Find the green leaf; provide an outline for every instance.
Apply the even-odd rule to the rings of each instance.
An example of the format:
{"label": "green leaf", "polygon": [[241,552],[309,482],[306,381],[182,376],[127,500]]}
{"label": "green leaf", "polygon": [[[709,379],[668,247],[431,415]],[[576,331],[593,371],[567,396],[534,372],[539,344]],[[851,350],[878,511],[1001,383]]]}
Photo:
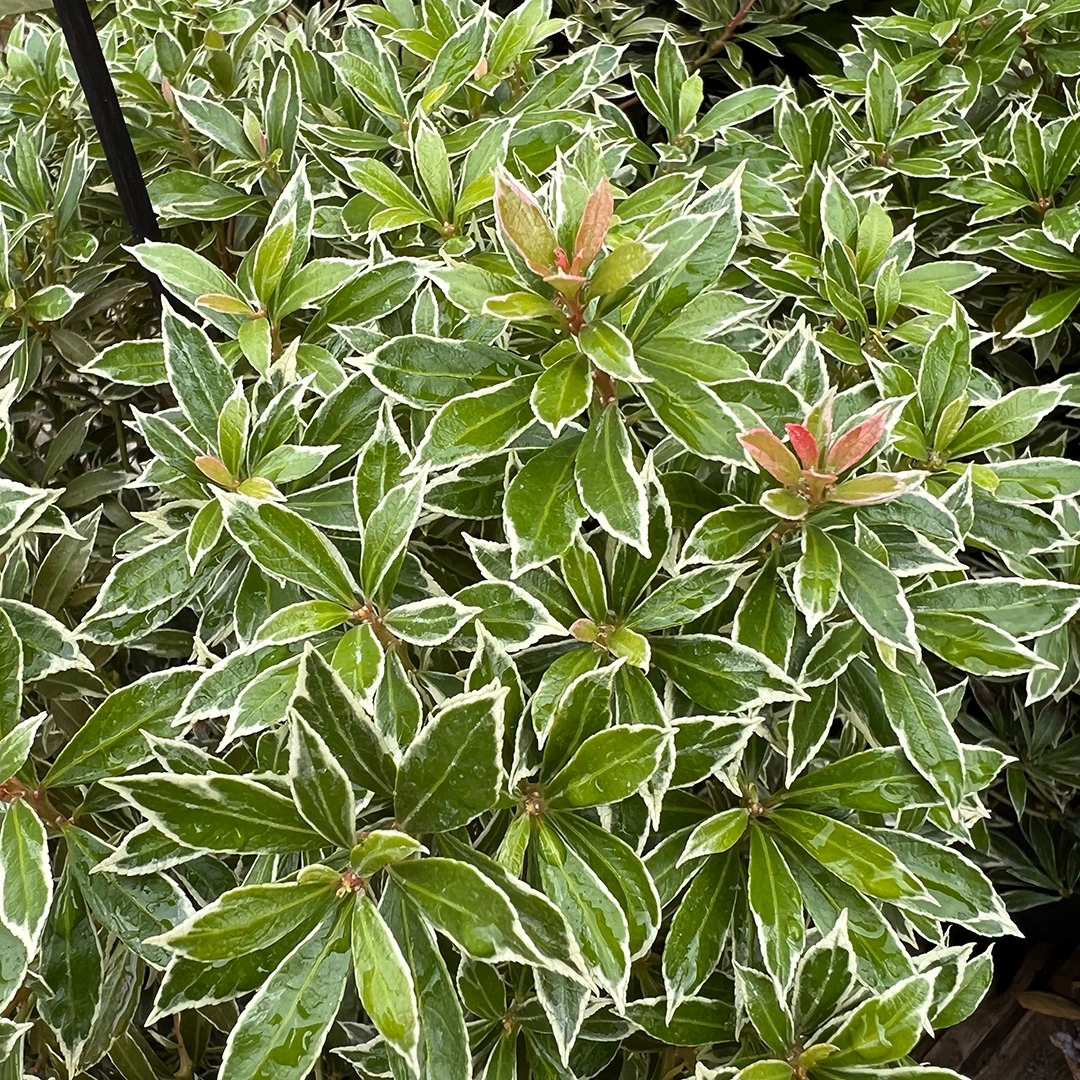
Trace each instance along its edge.
{"label": "green leaf", "polygon": [[422,509],[427,474],[422,472],[410,480],[389,490],[371,512],[365,522],[360,569],[360,581],[364,596],[369,599],[386,599],[392,594],[396,579],[396,571]]}
{"label": "green leaf", "polygon": [[532,703],[534,728],[543,751],[542,778],[550,778],[568,762],[581,744],[592,735],[608,727],[611,723],[610,704],[613,681],[618,670],[615,665],[607,665],[593,671],[584,663],[567,665],[566,676],[571,681],[564,683],[561,677],[555,681],[552,690],[562,689],[552,711],[538,712],[536,697]]}
{"label": "green leaf", "polygon": [[503,765],[504,711],[508,688],[490,687],[450,698],[434,715],[409,747],[399,769],[394,799],[398,825],[413,834],[447,831],[461,827],[495,805],[508,782]]}
{"label": "green leaf", "polygon": [[[498,862],[472,847],[456,839],[450,834],[443,834],[439,839],[440,846],[453,857],[474,867],[497,886],[510,900],[535,953],[544,959],[545,968],[562,978],[583,983],[584,961],[573,937],[569,924],[561,911],[550,899],[515,876]],[[528,824],[526,817],[518,819]]]}
{"label": "green leaf", "polygon": [[968,1018],[975,1010],[992,984],[994,970],[991,950],[986,950],[967,962],[964,966],[960,984],[945,1003],[931,1019],[936,1028],[945,1028],[953,1026]]}
{"label": "green leaf", "polygon": [[1004,632],[1019,639],[1046,634],[1062,626],[1080,610],[1080,587],[1056,581],[1001,577],[954,582],[935,589],[917,592],[910,598],[912,609],[918,616],[928,613],[947,612],[966,614],[990,622]]}
{"label": "green leaf", "polygon": [[152,941],[180,956],[207,964],[226,961],[261,950],[284,938],[299,927],[322,919],[334,903],[333,883],[283,881],[267,884],[244,885],[227,891],[184,922]]}
{"label": "green leaf", "polygon": [[624,1002],[629,975],[630,949],[626,915],[608,889],[585,861],[547,824],[541,820],[534,827],[539,874],[544,892],[565,915],[585,959],[588,972],[620,1005]]}
{"label": "green leaf", "polygon": [[795,604],[780,577],[775,559],[768,559],[744,594],[734,619],[734,640],[766,657],[782,669],[786,667],[794,638],[797,618]]}
{"label": "green leaf", "polygon": [[430,111],[437,103],[445,100],[473,75],[483,55],[488,38],[489,20],[480,12],[462,25],[442,43],[428,70],[424,81],[425,93],[422,99],[425,111]]}
{"label": "green leaf", "polygon": [[0,827],[0,921],[24,943],[28,956],[35,955],[52,900],[53,879],[45,828],[37,814],[22,799],[9,804]]}
{"label": "green leaf", "polygon": [[580,446],[575,462],[575,477],[581,502],[609,534],[634,547],[648,558],[648,509],[645,486],[633,463],[631,443],[616,402],[606,406],[598,418],[590,426]]}
{"label": "green leaf", "polygon": [[407,965],[412,973],[419,1013],[424,1019],[420,1025],[418,1053],[421,1060],[420,1074],[447,1080],[473,1080],[467,1033],[461,1005],[451,978],[434,937],[415,906],[406,897],[399,885],[390,880],[380,902],[380,911],[400,946]]}
{"label": "green leaf", "polygon": [[165,363],[163,343],[160,339],[123,341],[107,346],[82,370],[124,385],[141,386],[151,386],[167,382],[169,377]]}
{"label": "green leaf", "polygon": [[534,422],[529,400],[536,376],[524,375],[495,386],[460,396],[444,405],[434,417],[417,449],[413,469],[421,469],[425,464],[437,469],[472,463],[501,452]]}
{"label": "green leaf", "polygon": [[737,561],[758,547],[777,527],[776,517],[762,507],[747,505],[737,505],[723,508],[707,515],[699,521],[687,539],[682,554],[682,563],[723,563]]}
{"label": "green leaf", "polygon": [[349,165],[350,178],[355,185],[370,195],[385,207],[395,213],[387,219],[389,228],[397,229],[421,222],[434,222],[431,213],[404,182],[384,163],[374,158],[364,158],[351,161]]}
{"label": "green leaf", "polygon": [[633,344],[620,329],[609,323],[599,321],[587,324],[578,335],[578,345],[594,366],[616,379],[636,383],[653,381],[639,367],[634,357]]}
{"label": "green leaf", "polygon": [[741,860],[730,857],[708,859],[693,879],[671,921],[663,953],[663,975],[668,1007],[668,1023],[683,1000],[697,992],[719,963],[728,933],[742,877]]}
{"label": "green leaf", "polygon": [[890,569],[855,545],[835,535],[831,537],[842,561],[839,585],[841,595],[860,624],[877,639],[894,648],[918,655],[919,649],[912,615],[900,582]]}
{"label": "green leaf", "polygon": [[575,353],[545,368],[538,378],[531,393],[530,402],[535,416],[557,437],[568,422],[581,414],[588,406],[591,397],[593,382],[588,359],[582,353]]}
{"label": "green leaf", "polygon": [[114,854],[114,849],[97,837],[75,826],[69,826],[63,831],[67,842],[67,856],[80,890],[88,903],[96,921],[153,967],[164,967],[170,957],[160,946],[148,944],[150,940],[192,916],[192,906],[186,895],[167,874],[159,873],[120,875],[97,870],[98,865]]}
{"label": "green leaf", "polygon": [[698,634],[685,634],[678,637],[651,637],[653,663],[693,701],[711,712],[723,714],[772,702],[798,700],[805,695],[784,672],[765,656],[745,646],[714,636]]}
{"label": "green leaf", "polygon": [[1062,389],[1055,386],[1035,387],[1020,388],[975,413],[960,429],[946,449],[951,458],[958,458],[1016,441],[1030,434],[1038,425],[1061,401]]}
{"label": "green leaf", "polygon": [[725,852],[741,839],[748,826],[748,812],[745,807],[735,807],[720,812],[708,818],[693,829],[686,841],[685,846],[678,860],[679,866],[693,859]]}
{"label": "green leaf", "polygon": [[47,788],[91,783],[108,776],[121,775],[133,767],[149,760],[152,755],[143,733],[168,737],[177,731],[176,719],[180,707],[201,673],[200,668],[186,667],[151,673],[113,692],[93,713],[59,753],[42,782]]}
{"label": "green leaf", "polygon": [[932,998],[932,981],[928,976],[919,975],[900,983],[880,996],[869,999],[857,1007],[834,1034],[830,1035],[829,1042],[838,1049],[828,1060],[830,1068],[863,1065],[880,1065],[898,1060],[911,1052],[928,1023],[928,1011]]}
{"label": "green leaf", "polygon": [[603,624],[607,620],[610,608],[604,571],[596,552],[579,531],[563,555],[560,565],[563,578],[578,605],[596,624]]}
{"label": "green leaf", "polygon": [[209,446],[216,446],[219,418],[234,390],[233,374],[203,330],[174,313],[167,303],[163,308],[162,321],[165,365],[171,387],[187,419]]}
{"label": "green leaf", "polygon": [[293,711],[289,718],[289,783],[294,803],[307,823],[321,835],[341,847],[351,848],[356,841],[356,808],[352,786],[344,770],[319,734],[308,724],[300,713]]}
{"label": "green leaf", "polygon": [[286,271],[297,235],[297,223],[295,209],[269,226],[244,260],[250,260],[252,289],[264,309],[269,308],[271,300]]}
{"label": "green leaf", "polygon": [[[509,379],[535,371],[535,366],[503,350],[471,341],[458,341],[413,334],[391,338],[360,361],[364,370],[378,387],[395,399],[417,408],[437,408],[473,391],[492,390],[505,384]],[[347,327],[337,329],[348,341],[352,336]]]}
{"label": "green leaf", "polygon": [[711,611],[728,597],[745,568],[744,563],[733,566],[703,567],[671,578],[652,591],[627,617],[626,625],[643,634],[689,623]]}
{"label": "green leaf", "polygon": [[692,130],[695,137],[704,141],[725,128],[743,123],[773,108],[783,93],[782,88],[766,85],[762,85],[739,90],[724,96],[699,120]]}
{"label": "green leaf", "polygon": [[787,1061],[776,1059],[758,1061],[740,1070],[734,1075],[733,1080],[790,1080],[795,1075],[791,1066]]}
{"label": "green leaf", "polygon": [[563,811],[551,811],[546,819],[578,856],[585,860],[622,909],[627,919],[629,948],[632,961],[648,954],[660,928],[661,912],[658,892],[642,860],[632,847],[613,833],[589,820],[585,815]]}
{"label": "green leaf", "polygon": [[1008,914],[1005,905],[984,872],[960,852],[911,833],[895,830],[870,829],[870,833],[896,853],[904,863],[924,884],[932,899],[922,903],[905,901],[907,908],[924,912],[932,918],[958,923],[983,936],[1017,935],[1019,931]]}
{"label": "green leaf", "polygon": [[802,528],[802,555],[796,565],[793,580],[795,602],[806,619],[808,631],[812,633],[816,626],[834,610],[839,597],[839,582],[841,571],[841,563],[838,551],[828,534],[808,522]]}
{"label": "green leaf", "polygon": [[[313,600],[300,602],[278,610],[256,629],[253,640],[259,644],[284,644],[297,641],[340,626],[351,618],[351,612],[339,603],[332,601]],[[217,507],[218,503],[209,503],[205,505]]]}
{"label": "green leaf", "polygon": [[469,621],[482,612],[480,607],[468,606],[451,597],[430,597],[430,598],[394,608],[383,619],[384,626],[396,636],[409,643],[424,646],[432,646],[445,643],[461,630]]}
{"label": "green leaf", "polygon": [[[301,660],[292,696],[288,703],[323,739],[354,785],[385,794],[393,791],[396,766],[387,742],[373,721],[336,672],[318,651],[308,647]],[[396,669],[392,655],[387,661],[385,672]],[[399,702],[395,707],[404,714],[406,707]]]}
{"label": "green leaf", "polygon": [[931,611],[917,614],[915,620],[920,641],[927,648],[958,668],[982,676],[1008,676],[1027,672],[1050,665],[1010,635],[987,622],[969,615]]}
{"label": "green leaf", "polygon": [[64,285],[54,284],[40,289],[26,300],[25,309],[27,317],[38,322],[52,322],[61,320],[70,313],[79,299],[79,294]]}
{"label": "green leaf", "polygon": [[379,411],[374,431],[359,451],[353,485],[357,520],[363,524],[390,489],[398,484],[411,456],[396,424],[391,399],[384,399]]}
{"label": "green leaf", "polygon": [[620,725],[592,735],[581,744],[565,767],[548,782],[544,790],[545,801],[554,809],[561,806],[582,807],[605,805],[618,802],[639,790],[657,769],[667,734],[663,730],[649,726],[632,726]]}
{"label": "green leaf", "polygon": [[[900,938],[882,913],[878,905],[857,888],[840,879],[803,851],[798,845],[788,842],[781,846],[789,865],[800,884],[805,905],[815,923],[823,929],[834,930],[845,918],[851,947],[855,953],[859,977],[868,985],[881,991],[914,973],[914,966]],[[831,1014],[830,1010],[821,1015],[824,1020]]]}
{"label": "green leaf", "polygon": [[[788,756],[786,778],[788,785],[814,759],[828,737],[837,708],[838,690],[835,678],[851,661],[864,636],[857,624],[840,624],[855,625],[858,632],[853,643],[849,638],[843,652],[835,658],[837,671],[822,671],[822,681],[808,677],[814,674],[809,661],[815,658],[812,652],[800,679],[807,688],[808,700],[795,702],[786,725],[786,748]],[[823,638],[822,644],[829,647],[832,643],[829,638]]]}
{"label": "green leaf", "polygon": [[21,770],[29,757],[32,745],[46,714],[42,713],[18,723],[0,739],[0,774],[5,778],[0,783],[5,782]]}
{"label": "green leaf", "polygon": [[961,745],[934,689],[932,677],[924,665],[902,655],[896,655],[896,671],[879,662],[876,669],[886,715],[909,760],[952,808],[957,808],[966,791],[966,775]]}
{"label": "green leaf", "polygon": [[[27,685],[57,673],[74,670],[92,670],[92,665],[79,649],[77,636],[52,616],[20,601],[0,598],[0,610],[8,619],[21,643],[23,659],[22,678]],[[109,586],[108,579],[102,589],[103,594]]]}
{"label": "green leaf", "polygon": [[102,982],[102,953],[91,914],[71,872],[65,872],[60,879],[43,940],[40,961],[41,976],[53,992],[42,996],[37,1005],[41,1018],[56,1036],[66,1064],[72,1074],[78,1070],[83,1049],[92,1032]]}
{"label": "green leaf", "polygon": [[675,764],[670,783],[673,788],[689,786],[719,772],[739,756],[756,729],[756,720],[724,717],[692,717],[674,721]]}
{"label": "green leaf", "polygon": [[751,1024],[768,1048],[774,1052],[787,1053],[792,1044],[794,1035],[793,1022],[784,999],[783,988],[773,976],[734,961],[735,999],[741,1003]]}
{"label": "green leaf", "polygon": [[1056,329],[1069,319],[1080,302],[1080,286],[1073,286],[1045,293],[1029,304],[1022,319],[1012,328],[1011,335],[1019,337],[1034,338]]}
{"label": "green leaf", "polygon": [[368,895],[362,894],[357,897],[352,919],[352,956],[358,995],[364,1008],[379,1032],[395,1050],[407,1060],[414,1071],[419,1072],[417,1053],[420,1034],[420,1024],[413,978],[401,949],[381,915]]}
{"label": "green leaf", "polygon": [[734,1010],[730,1001],[711,997],[694,996],[686,999],[675,1009],[670,1019],[666,1019],[668,1001],[657,997],[638,999],[627,1004],[626,1015],[629,1020],[652,1038],[672,1046],[700,1046],[734,1041]]}
{"label": "green leaf", "polygon": [[225,527],[256,564],[267,573],[280,580],[293,582],[313,594],[352,609],[360,592],[344,560],[333,545],[316,529],[290,510],[271,502],[261,502],[241,495],[221,492],[217,495],[222,505]]}
{"label": "green leaf", "polygon": [[102,785],[114,791],[136,808],[162,832],[182,844],[211,851],[285,854],[319,847],[323,841],[300,814],[292,801],[271,788],[248,777],[223,775],[207,776],[156,773],[102,781]]}
{"label": "green leaf", "polygon": [[805,941],[805,928],[802,897],[799,888],[780,851],[764,829],[750,828],[750,849],[747,900],[756,928],[762,954],[767,969],[785,989],[790,985]]}
{"label": "green leaf", "polygon": [[528,964],[543,964],[542,960],[535,951],[508,896],[476,868],[458,860],[439,857],[430,857],[395,864],[387,871],[434,927],[449,938],[458,949],[474,959],[490,963],[509,962]]}
{"label": "green leaf", "polygon": [[362,263],[355,260],[340,258],[323,258],[310,261],[286,281],[274,306],[274,316],[279,320],[302,308],[311,308],[358,277],[364,268]]}
{"label": "green leaf", "polygon": [[870,813],[888,814],[912,807],[934,806],[938,800],[938,793],[909,762],[901,749],[891,747],[869,749],[838,760],[805,774],[793,782],[780,796],[783,803],[811,809],[848,809]]}
{"label": "green leaf", "polygon": [[564,554],[569,547],[586,512],[578,496],[575,479],[575,459],[582,441],[581,436],[571,435],[558,441],[528,460],[507,487],[503,503],[504,532],[510,545],[513,572],[517,574],[544,564]]}
{"label": "green leaf", "polygon": [[925,890],[919,881],[889,850],[863,832],[836,819],[808,811],[785,807],[775,811],[770,818],[775,827],[798,844],[817,861],[844,881],[865,894],[887,900],[895,900],[925,895]]}
{"label": "green leaf", "polygon": [[618,244],[597,263],[588,283],[589,296],[606,296],[617,292],[631,283],[651,265],[661,249],[659,245],[650,244],[637,240],[627,240]]}
{"label": "green leaf", "polygon": [[641,360],[642,370],[654,381],[640,385],[639,390],[663,426],[691,452],[703,458],[744,466],[746,458],[737,438],[742,425],[735,413],[721,398],[718,393],[673,365],[657,361],[655,351],[650,358]]}
{"label": "green leaf", "polygon": [[222,1080],[300,1080],[307,1075],[321,1051],[324,1040],[338,1012],[346,986],[351,961],[350,930],[353,905],[343,905],[327,913],[313,931],[289,954],[251,999],[228,1038],[219,1074]]}
{"label": "green leaf", "polygon": [[848,915],[846,911],[840,911],[830,929],[804,953],[799,962],[792,999],[802,1030],[816,1032],[831,1018],[841,1012],[858,986],[857,959],[852,947],[848,931]]}

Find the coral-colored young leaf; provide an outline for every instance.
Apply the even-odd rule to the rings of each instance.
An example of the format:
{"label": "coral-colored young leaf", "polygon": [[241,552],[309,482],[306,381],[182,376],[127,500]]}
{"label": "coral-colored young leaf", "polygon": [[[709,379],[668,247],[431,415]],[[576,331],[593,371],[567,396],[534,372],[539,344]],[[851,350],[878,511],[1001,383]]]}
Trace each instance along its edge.
{"label": "coral-colored young leaf", "polygon": [[755,428],[739,436],[739,440],[754,460],[773,477],[786,486],[794,486],[798,484],[801,476],[801,470],[797,459],[775,434],[764,428]]}
{"label": "coral-colored young leaf", "polygon": [[826,466],[830,472],[840,473],[852,467],[864,458],[878,443],[885,429],[888,417],[888,410],[883,410],[841,435],[831,446],[826,459]]}

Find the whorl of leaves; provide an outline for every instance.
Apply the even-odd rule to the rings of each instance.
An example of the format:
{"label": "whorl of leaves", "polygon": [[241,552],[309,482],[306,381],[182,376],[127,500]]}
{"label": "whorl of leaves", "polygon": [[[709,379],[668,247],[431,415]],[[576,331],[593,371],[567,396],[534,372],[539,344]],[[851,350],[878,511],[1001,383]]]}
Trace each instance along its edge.
{"label": "whorl of leaves", "polygon": [[[992,982],[990,938],[1017,933],[1013,914],[1077,888],[1080,468],[1072,447],[1080,271],[1080,6],[1072,0],[929,0],[863,19],[827,0],[683,0],[677,5],[431,0],[298,10],[279,0],[119,0],[100,16],[100,35],[167,239],[132,247],[60,33],[43,14],[9,24],[0,86],[0,1051],[5,1076],[286,1080],[328,1076],[412,1080],[943,1080],[956,1074],[911,1059],[920,1037],[968,1017]],[[144,283],[148,271],[169,297],[159,313]]]}

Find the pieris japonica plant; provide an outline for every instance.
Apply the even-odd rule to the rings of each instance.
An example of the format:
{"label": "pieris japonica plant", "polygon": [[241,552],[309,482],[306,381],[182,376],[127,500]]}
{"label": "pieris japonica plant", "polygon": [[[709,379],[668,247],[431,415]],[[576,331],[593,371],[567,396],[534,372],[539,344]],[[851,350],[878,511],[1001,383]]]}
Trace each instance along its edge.
{"label": "pieris japonica plant", "polygon": [[1080,678],[1080,467],[1073,454],[1076,371],[1080,30],[1067,0],[930,0],[867,19],[782,0],[644,5],[390,1],[350,8],[125,0],[101,13],[100,31],[164,237],[131,245],[60,34],[43,13],[13,23],[0,78],[0,746],[0,1059],[9,1075],[242,1080],[870,1080],[956,1080],[918,1060],[919,1041],[970,1016],[994,981],[992,939],[1018,933],[1019,912],[1076,890],[1076,688]]}

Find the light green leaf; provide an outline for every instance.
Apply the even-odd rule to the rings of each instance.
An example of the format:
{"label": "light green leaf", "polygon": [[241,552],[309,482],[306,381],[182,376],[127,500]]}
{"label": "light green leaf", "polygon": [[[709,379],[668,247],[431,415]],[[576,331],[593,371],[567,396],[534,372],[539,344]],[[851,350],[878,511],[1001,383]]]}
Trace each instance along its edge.
{"label": "light green leaf", "polygon": [[764,829],[750,828],[750,848],[747,899],[757,930],[758,939],[767,970],[786,988],[790,985],[805,941],[805,927],[802,897],[798,886],[777,846]]}
{"label": "light green leaf", "polygon": [[962,747],[934,690],[932,677],[924,665],[904,655],[897,654],[895,671],[879,662],[876,668],[886,715],[910,761],[952,808],[957,808],[966,791],[966,777]]}
{"label": "light green leaf", "polygon": [[400,947],[369,896],[361,893],[357,898],[352,918],[352,956],[358,995],[364,1008],[379,1032],[395,1050],[407,1060],[414,1071],[419,1072],[417,1053],[420,1033],[420,1025],[413,978]]}
{"label": "light green leaf", "polygon": [[868,895],[888,900],[925,896],[925,888],[890,850],[860,830],[833,818],[808,811],[785,807],[775,811],[769,819],[777,829],[800,845],[807,853],[842,880]]}

